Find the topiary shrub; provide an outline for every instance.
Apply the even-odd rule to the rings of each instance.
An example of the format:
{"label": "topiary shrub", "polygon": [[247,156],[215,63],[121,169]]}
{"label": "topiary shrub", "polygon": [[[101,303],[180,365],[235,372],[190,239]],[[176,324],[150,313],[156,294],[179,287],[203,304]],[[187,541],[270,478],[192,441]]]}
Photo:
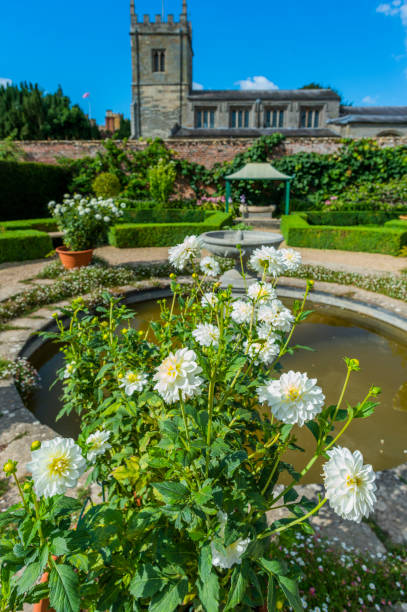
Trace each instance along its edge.
{"label": "topiary shrub", "polygon": [[7,262],[20,261],[43,258],[52,251],[53,247],[51,238],[47,233],[34,230],[19,230],[15,231],[6,231],[0,232],[0,263]]}
{"label": "topiary shrub", "polygon": [[176,170],[173,162],[167,162],[163,159],[160,159],[157,165],[149,168],[147,175],[148,179],[150,192],[152,199],[158,202],[161,206],[165,206],[168,202],[169,198],[173,191],[176,178]]}
{"label": "topiary shrub", "polygon": [[121,185],[119,179],[115,174],[107,172],[103,172],[96,177],[93,182],[92,187],[93,191],[97,197],[107,198],[111,198],[116,196],[120,193],[121,189]]}

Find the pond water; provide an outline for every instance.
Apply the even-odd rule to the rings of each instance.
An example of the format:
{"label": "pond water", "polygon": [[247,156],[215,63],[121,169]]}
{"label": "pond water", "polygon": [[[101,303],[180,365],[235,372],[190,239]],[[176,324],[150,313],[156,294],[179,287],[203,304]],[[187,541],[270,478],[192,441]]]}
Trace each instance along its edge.
{"label": "pond water", "polygon": [[[341,389],[346,371],[343,356],[359,358],[361,371],[353,374],[345,398],[352,406],[364,398],[371,384],[380,386],[384,392],[379,396],[380,404],[371,418],[355,420],[341,439],[340,444],[353,450],[358,449],[363,453],[365,461],[372,464],[375,470],[391,468],[407,460],[407,416],[407,337],[396,329],[365,316],[341,309],[313,304],[314,312],[306,321],[297,327],[293,339],[294,343],[315,348],[313,352],[301,350],[292,355],[285,356],[282,361],[284,370],[305,371],[311,377],[317,378],[330,404],[336,403]],[[32,396],[29,407],[40,421],[48,425],[62,435],[76,437],[81,426],[77,415],[55,420],[60,408],[61,385],[59,381],[49,390],[55,379],[56,370],[62,367],[63,360],[56,344],[46,343],[29,359],[40,373],[43,387]],[[306,463],[314,447],[312,434],[305,427],[297,431],[299,444],[308,450],[304,453],[293,452],[285,454],[286,460],[293,462],[297,469],[301,469]],[[135,304],[134,308],[136,312],[133,324],[136,329],[147,327],[149,320],[158,318],[159,308],[157,303],[152,301]],[[320,482],[321,464],[315,464],[304,482]],[[290,306],[290,300],[283,301]]]}

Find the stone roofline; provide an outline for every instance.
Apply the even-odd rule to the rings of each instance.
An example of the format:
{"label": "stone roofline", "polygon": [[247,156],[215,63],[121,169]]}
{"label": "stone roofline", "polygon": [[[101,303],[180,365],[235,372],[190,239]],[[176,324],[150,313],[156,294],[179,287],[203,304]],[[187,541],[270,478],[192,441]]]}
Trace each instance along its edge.
{"label": "stone roofline", "polygon": [[320,101],[331,100],[340,101],[340,96],[330,89],[323,89],[315,90],[303,89],[281,90],[193,90],[188,94],[188,99],[192,101],[207,100],[236,100],[257,100],[268,99],[286,101],[298,100],[309,101]]}

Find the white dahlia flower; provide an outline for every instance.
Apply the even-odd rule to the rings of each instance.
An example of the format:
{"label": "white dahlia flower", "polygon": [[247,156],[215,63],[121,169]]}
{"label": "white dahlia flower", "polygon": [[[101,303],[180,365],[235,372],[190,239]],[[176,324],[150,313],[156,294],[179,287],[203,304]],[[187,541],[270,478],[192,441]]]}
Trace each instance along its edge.
{"label": "white dahlia flower", "polygon": [[219,341],[220,331],[218,327],[208,323],[198,324],[198,326],[192,331],[192,335],[199,344],[206,347],[213,346],[217,346]]}
{"label": "white dahlia flower", "polygon": [[212,257],[208,256],[203,258],[200,262],[200,267],[203,273],[212,276],[216,276],[220,274],[220,268],[219,263]]}
{"label": "white dahlia flower", "polygon": [[51,497],[52,496],[65,493],[67,488],[75,487],[79,479],[86,469],[86,462],[81,453],[80,447],[76,445],[73,439],[57,437],[54,439],[43,442],[40,448],[31,453],[31,462],[27,464],[27,468],[32,474],[34,485],[34,490],[37,496]]}
{"label": "white dahlia flower", "polygon": [[260,305],[257,314],[257,320],[262,323],[266,323],[270,325],[275,329],[285,332],[290,331],[295,319],[290,310],[284,306],[280,300],[274,300],[270,303]]}
{"label": "white dahlia flower", "polygon": [[[241,564],[241,559],[247,548],[250,542],[250,539],[239,539],[230,545],[220,550],[216,547],[216,540],[211,540],[212,564],[215,566],[224,569],[229,569],[236,564]],[[219,537],[220,540],[224,540],[224,535],[227,519],[227,515],[222,512],[218,512],[218,518],[220,522]]]}
{"label": "white dahlia flower", "polygon": [[273,338],[271,338],[262,343],[258,342],[251,343],[249,347],[247,341],[244,346],[248,353],[249,357],[253,360],[256,365],[260,362],[264,363],[266,365],[270,365],[273,361],[274,357],[278,355],[280,349],[278,344],[275,343]]}
{"label": "white dahlia flower", "polygon": [[201,247],[201,243],[199,237],[192,235],[194,236],[187,236],[183,242],[169,249],[169,261],[176,269],[183,270],[189,262],[198,257]]}
{"label": "white dahlia flower", "polygon": [[325,397],[320,387],[316,385],[317,379],[309,379],[306,373],[302,373],[290,371],[284,374],[277,380],[271,380],[265,385],[258,388],[257,393],[260,401],[267,403],[270,408],[273,415],[282,422],[288,424],[297,424],[301,427],[307,421],[311,420],[322,411],[324,405]]}
{"label": "white dahlia flower", "polygon": [[249,323],[251,319],[253,314],[254,306],[248,302],[241,300],[236,300],[232,305],[232,311],[231,316],[234,321],[239,324],[245,323]]}
{"label": "white dahlia flower", "polygon": [[333,510],[344,519],[352,520],[358,523],[372,512],[376,499],[375,493],[376,487],[375,480],[376,476],[371,465],[363,463],[363,455],[357,450],[352,453],[349,449],[341,447],[335,447],[327,452],[329,459],[323,466],[323,472],[326,495]]}
{"label": "white dahlia flower", "polygon": [[76,369],[76,364],[73,362],[71,362],[67,364],[64,371],[63,378],[66,379],[72,376],[74,373]]}
{"label": "white dahlia flower", "polygon": [[284,248],[279,251],[282,258],[282,261],[286,270],[290,271],[294,271],[298,269],[299,265],[301,264],[302,258],[300,253],[294,249]]}
{"label": "white dahlia flower", "polygon": [[98,430],[87,438],[86,443],[89,447],[87,458],[89,462],[94,462],[97,456],[105,453],[112,446],[107,442],[112,432],[103,430]]}
{"label": "white dahlia flower", "polygon": [[254,301],[258,303],[260,302],[264,303],[275,299],[277,296],[276,292],[270,283],[262,283],[256,282],[249,286],[247,293],[249,297]]}
{"label": "white dahlia flower", "polygon": [[184,400],[199,394],[201,391],[201,384],[204,380],[198,376],[202,371],[201,367],[196,363],[197,356],[195,352],[187,348],[183,348],[171,353],[159,366],[153,379],[158,382],[154,387],[167,403],[173,403],[179,401],[179,391]]}
{"label": "white dahlia flower", "polygon": [[265,323],[261,323],[257,326],[257,330],[256,328],[258,338],[271,340],[274,342],[278,341],[278,336],[272,332],[272,328],[269,324]]}
{"label": "white dahlia flower", "polygon": [[274,278],[278,276],[284,271],[285,267],[280,252],[273,247],[264,246],[255,250],[251,256],[249,262],[252,268],[258,272],[262,276],[264,272],[268,275],[272,275]]}
{"label": "white dahlia flower", "polygon": [[147,375],[144,373],[139,371],[133,372],[129,370],[121,380],[120,378],[119,387],[124,388],[126,395],[131,396],[135,392],[141,392],[146,384],[148,379]]}
{"label": "white dahlia flower", "polygon": [[214,308],[218,301],[218,300],[217,296],[213,293],[206,292],[203,296],[201,300],[201,305],[204,307],[208,307]]}

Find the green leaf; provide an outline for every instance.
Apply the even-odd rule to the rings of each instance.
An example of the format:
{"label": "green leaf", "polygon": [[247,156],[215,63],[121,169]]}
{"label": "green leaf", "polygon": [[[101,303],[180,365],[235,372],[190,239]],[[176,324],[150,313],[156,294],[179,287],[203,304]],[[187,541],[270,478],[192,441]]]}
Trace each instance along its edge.
{"label": "green leaf", "polygon": [[198,568],[199,576],[204,584],[207,579],[208,579],[211,573],[212,569],[212,554],[210,545],[206,543],[201,549],[198,564]]}
{"label": "green leaf", "polygon": [[283,590],[284,594],[291,606],[295,612],[302,612],[303,608],[299,595],[297,582],[294,580],[285,576],[278,576],[277,578],[281,588]]}
{"label": "green leaf", "polygon": [[215,573],[211,573],[206,579],[205,581],[198,580],[197,583],[198,591],[200,600],[206,612],[219,612],[219,584],[218,577]]}
{"label": "green leaf", "polygon": [[131,594],[136,598],[134,599],[150,597],[154,596],[168,581],[163,575],[150,564],[146,564],[141,568],[137,572],[131,581],[129,589]]}
{"label": "green leaf", "polygon": [[81,509],[82,504],[76,499],[69,497],[61,496],[56,498],[51,511],[51,516],[56,517],[60,516],[69,515]]}
{"label": "green leaf", "polygon": [[80,608],[79,585],[78,576],[70,566],[66,565],[54,564],[50,573],[49,581],[50,601],[50,605],[57,612],[79,612]]}
{"label": "green leaf", "polygon": [[242,566],[237,566],[234,570],[232,575],[230,591],[229,592],[228,598],[224,612],[227,612],[227,610],[234,610],[238,604],[242,601],[247,585],[247,580],[242,571]]}
{"label": "green leaf", "polygon": [[287,572],[285,565],[280,562],[276,560],[271,561],[264,558],[260,558],[259,561],[260,565],[270,574],[278,576],[284,576]]}
{"label": "green leaf", "polygon": [[73,566],[82,571],[87,572],[88,572],[89,568],[89,560],[86,554],[82,553],[79,553],[72,555],[69,557],[69,561]]}
{"label": "green leaf", "polygon": [[17,591],[19,595],[29,590],[39,577],[42,570],[40,561],[27,566],[21,577],[19,578],[18,583]]}
{"label": "green leaf", "polygon": [[227,478],[231,478],[236,470],[248,457],[247,452],[243,450],[239,450],[225,457],[224,462],[227,467]]}
{"label": "green leaf", "polygon": [[275,612],[276,608],[276,590],[274,587],[274,579],[271,575],[269,578],[268,584],[267,595],[267,608],[268,612]]}
{"label": "green leaf", "polygon": [[51,545],[51,551],[53,555],[60,556],[66,554],[68,554],[70,551],[68,547],[67,542],[64,538],[60,537],[57,537],[52,540]]}
{"label": "green leaf", "polygon": [[188,591],[188,581],[185,577],[176,583],[169,584],[165,589],[154,596],[148,608],[149,612],[173,612],[183,601]]}
{"label": "green leaf", "polygon": [[315,438],[317,442],[318,442],[320,435],[320,428],[318,424],[314,421],[309,421],[305,423],[306,426],[311,432]]}
{"label": "green leaf", "polygon": [[152,483],[152,485],[158,492],[162,497],[166,503],[175,503],[179,502],[185,498],[189,493],[189,489],[182,484],[175,482],[164,482],[162,483]]}

